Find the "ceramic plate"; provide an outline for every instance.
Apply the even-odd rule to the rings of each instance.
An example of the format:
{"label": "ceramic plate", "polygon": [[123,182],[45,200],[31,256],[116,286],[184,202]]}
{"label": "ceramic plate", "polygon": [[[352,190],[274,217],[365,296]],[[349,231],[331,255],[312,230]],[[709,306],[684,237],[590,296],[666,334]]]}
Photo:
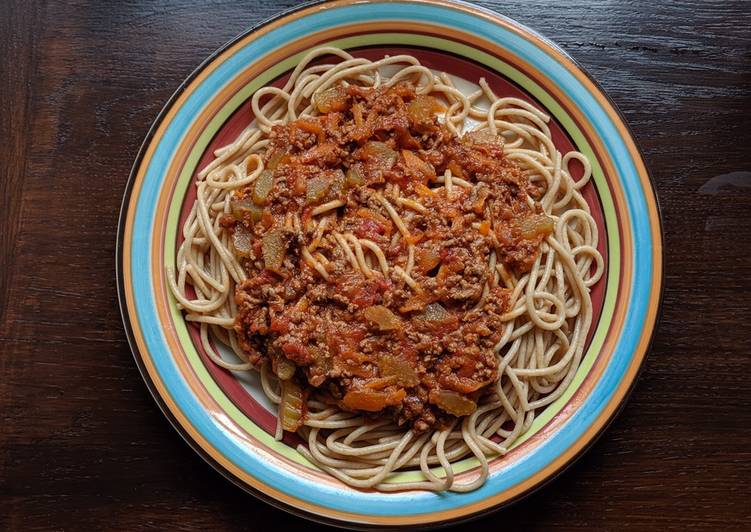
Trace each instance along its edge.
{"label": "ceramic plate", "polygon": [[[134,165],[122,206],[118,245],[118,281],[123,318],[135,358],[145,380],[165,414],[196,451],[227,477],[266,501],[307,517],[350,526],[438,525],[469,518],[513,501],[552,477],[584,450],[609,422],[630,391],[649,345],[659,306],[662,278],[662,245],[660,221],[654,190],[637,147],[621,116],[593,80],[553,43],[510,19],[472,5],[434,1],[340,1],[308,5],[269,20],[233,40],[207,60],[184,82],[155,121]],[[254,377],[229,373],[210,362],[197,341],[197,329],[185,322],[168,291],[164,265],[174,263],[182,222],[195,197],[194,176],[210,160],[215,149],[230,142],[252,119],[250,96],[261,86],[282,83],[306,51],[323,45],[336,46],[368,59],[409,52],[430,68],[446,72],[467,86],[484,76],[497,94],[524,98],[551,114],[554,141],[562,153],[576,148],[592,161],[594,179],[583,189],[601,234],[600,249],[606,263],[606,275],[591,292],[596,314],[585,355],[575,379],[563,397],[548,407],[506,456],[492,460],[489,480],[478,490],[467,493],[396,492],[384,493],[351,489],[309,464],[288,441],[276,442],[273,437],[275,415]],[[457,468],[465,477],[474,475],[475,459],[465,459]],[[415,473],[401,473],[390,482],[409,482]]]}

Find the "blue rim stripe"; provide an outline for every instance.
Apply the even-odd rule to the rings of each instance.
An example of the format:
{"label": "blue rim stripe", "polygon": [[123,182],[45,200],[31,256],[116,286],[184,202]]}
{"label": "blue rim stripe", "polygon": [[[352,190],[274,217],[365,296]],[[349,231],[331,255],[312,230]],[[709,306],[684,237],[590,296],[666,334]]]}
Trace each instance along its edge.
{"label": "blue rim stripe", "polygon": [[[444,6],[392,3],[385,15],[383,6],[375,4],[356,4],[315,13],[282,26],[240,49],[202,82],[175,115],[155,151],[147,170],[136,206],[131,253],[131,266],[136,313],[148,349],[160,376],[173,399],[193,426],[224,456],[260,481],[301,500],[340,511],[382,516],[407,516],[455,509],[503,492],[528,478],[549,464],[579,439],[607,406],[629,367],[645,323],[650,294],[654,248],[645,197],[635,165],[615,126],[605,111],[571,73],[538,47],[512,32],[485,19]],[[185,382],[171,355],[158,319],[151,283],[151,239],[156,204],[163,179],[172,156],[193,120],[213,94],[233,78],[236,73],[258,58],[291,41],[320,30],[367,20],[392,20],[397,19],[451,26],[504,46],[552,80],[571,98],[589,120],[611,156],[624,187],[634,241],[639,243],[638,253],[634,253],[633,282],[627,289],[629,313],[611,361],[588,399],[564,426],[535,450],[490,478],[483,487],[473,492],[461,494],[395,494],[361,493],[308,482],[251,454],[204,410]]]}

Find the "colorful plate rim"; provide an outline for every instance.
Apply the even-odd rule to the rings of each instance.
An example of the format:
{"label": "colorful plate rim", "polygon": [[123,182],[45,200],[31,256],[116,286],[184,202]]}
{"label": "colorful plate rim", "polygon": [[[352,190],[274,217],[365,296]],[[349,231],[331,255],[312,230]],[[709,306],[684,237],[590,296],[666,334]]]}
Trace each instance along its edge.
{"label": "colorful plate rim", "polygon": [[[125,191],[119,221],[116,266],[121,313],[134,358],[155,400],[175,428],[204,459],[235,483],[268,502],[302,516],[341,525],[377,526],[445,524],[476,516],[521,497],[552,478],[585,450],[610,422],[632,388],[654,334],[660,306],[663,282],[662,226],[655,188],[631,133],[619,111],[589,75],[552,42],[506,17],[467,3],[414,0],[340,1],[314,2],[286,11],[248,30],[212,54],[181,85],[158,115],[138,153]],[[163,146],[177,147],[183,139],[172,128],[177,114],[202,110],[184,106],[214,73],[206,70],[240,58],[239,52],[265,38],[269,53],[294,37],[364,21],[409,22],[411,26],[470,28],[473,37],[503,48],[543,74],[536,82],[546,82],[565,99],[570,98],[585,124],[593,128],[592,142],[602,144],[603,153],[612,165],[608,185],[622,187],[624,238],[629,260],[625,265],[631,274],[625,286],[628,303],[619,303],[624,318],[612,353],[590,395],[561,430],[502,475],[494,477],[481,489],[469,494],[398,494],[378,495],[339,490],[309,490],[310,485],[279,476],[278,465],[264,464],[259,456],[244,456],[229,432],[217,428],[216,419],[197,402],[172,361],[151,297],[153,202],[159,193],[162,174],[174,152]],[[160,149],[162,164],[153,167],[154,156]],[[388,16],[376,10],[388,7]]]}

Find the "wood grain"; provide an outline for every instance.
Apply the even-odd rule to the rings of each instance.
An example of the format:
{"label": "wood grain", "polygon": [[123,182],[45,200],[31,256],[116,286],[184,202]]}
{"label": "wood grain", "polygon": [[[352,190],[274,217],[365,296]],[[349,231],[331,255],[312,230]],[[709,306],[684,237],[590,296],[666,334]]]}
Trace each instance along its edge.
{"label": "wood grain", "polygon": [[[246,28],[295,2],[79,1],[58,2],[6,2],[0,3],[0,452],[0,530],[155,529],[264,529],[268,526],[319,528],[263,504],[231,485],[195,455],[163,418],[140,378],[128,348],[118,313],[114,258],[117,217],[130,166],[154,117],[175,88],[210,52]],[[535,29],[558,42],[599,81],[624,113],[641,145],[656,183],[664,217],[666,270],[663,314],[648,361],[631,399],[605,435],[570,470],[519,504],[469,525],[466,529],[580,529],[749,529],[751,481],[751,330],[748,325],[751,293],[751,8],[749,1],[602,2],[575,0],[558,5],[538,0],[482,3]]]}

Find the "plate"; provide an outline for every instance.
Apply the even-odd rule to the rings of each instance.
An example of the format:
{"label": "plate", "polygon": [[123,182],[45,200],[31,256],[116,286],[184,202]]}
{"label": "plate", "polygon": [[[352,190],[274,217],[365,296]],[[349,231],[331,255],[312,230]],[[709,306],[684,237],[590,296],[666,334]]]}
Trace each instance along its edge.
{"label": "plate", "polygon": [[[561,471],[597,437],[625,400],[647,352],[657,317],[662,287],[662,246],[661,225],[655,193],[640,153],[621,115],[596,83],[561,49],[530,29],[490,11],[463,2],[377,1],[338,1],[308,5],[277,16],[240,35],[204,62],[180,87],[156,119],[136,159],[123,200],[118,237],[118,286],[123,320],[136,361],[151,392],[169,420],[199,454],[232,481],[270,503],[303,516],[340,525],[367,527],[445,524],[473,517],[518,499]],[[251,121],[250,97],[259,87],[283,81],[307,50],[323,45],[336,46],[368,59],[410,52],[428,67],[447,72],[460,83],[485,77],[496,93],[524,98],[551,114],[554,141],[562,152],[576,149],[592,160],[593,178],[583,191],[601,233],[600,246],[607,272],[591,293],[596,313],[583,361],[568,392],[545,410],[508,455],[492,460],[490,478],[480,489],[467,493],[435,493],[415,491],[384,493],[351,489],[309,464],[288,441],[276,442],[273,437],[275,417],[254,376],[234,375],[214,365],[201,350],[196,330],[184,320],[168,290],[164,265],[174,264],[182,223],[195,196],[194,176],[213,156],[213,150],[231,141]],[[467,458],[456,469],[470,479],[477,463]],[[392,482],[408,482],[412,473],[401,473]]]}

